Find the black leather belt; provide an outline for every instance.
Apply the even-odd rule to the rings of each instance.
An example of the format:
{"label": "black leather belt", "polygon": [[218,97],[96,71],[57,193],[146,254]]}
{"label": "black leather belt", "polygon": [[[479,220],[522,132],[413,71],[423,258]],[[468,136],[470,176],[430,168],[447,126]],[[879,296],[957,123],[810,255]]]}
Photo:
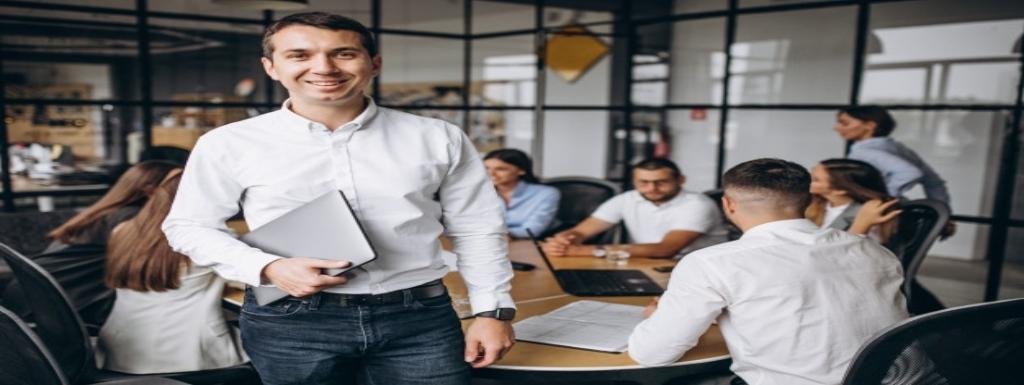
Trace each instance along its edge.
{"label": "black leather belt", "polygon": [[447,291],[441,280],[435,280],[416,287],[380,294],[344,294],[325,292],[316,294],[321,296],[320,303],[338,303],[344,306],[358,306],[383,305],[401,303],[405,300],[407,293],[414,299],[423,299],[437,297],[445,294]]}

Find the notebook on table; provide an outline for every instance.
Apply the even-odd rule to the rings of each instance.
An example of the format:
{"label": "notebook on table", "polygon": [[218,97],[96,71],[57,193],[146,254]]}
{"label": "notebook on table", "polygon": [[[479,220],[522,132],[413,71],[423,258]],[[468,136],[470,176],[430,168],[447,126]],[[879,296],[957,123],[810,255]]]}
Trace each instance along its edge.
{"label": "notebook on table", "polygon": [[[342,191],[331,191],[281,216],[243,236],[240,241],[267,253],[288,258],[295,257],[303,257],[330,260],[342,260],[352,262],[349,267],[341,269],[327,269],[324,274],[338,275],[363,265],[376,259],[377,254]],[[289,295],[273,286],[252,287],[258,305],[266,305]]]}
{"label": "notebook on table", "polygon": [[639,270],[563,269],[559,270],[555,269],[538,241],[531,231],[527,230],[531,239],[545,263],[552,272],[561,288],[568,293],[579,296],[653,296],[662,294],[664,290],[648,276]]}
{"label": "notebook on table", "polygon": [[628,345],[628,339],[635,327],[644,319],[643,314],[644,307],[640,306],[601,302],[588,300],[574,302],[542,315],[528,318],[513,324],[515,336],[517,340],[550,345],[570,347],[579,349],[615,353],[626,352]]}

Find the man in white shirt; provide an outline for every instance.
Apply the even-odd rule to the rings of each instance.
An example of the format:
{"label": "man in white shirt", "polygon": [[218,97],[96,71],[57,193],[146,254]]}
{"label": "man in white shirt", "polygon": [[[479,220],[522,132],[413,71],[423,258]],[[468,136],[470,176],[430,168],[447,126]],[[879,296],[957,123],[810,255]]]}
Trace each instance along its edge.
{"label": "man in white shirt", "polygon": [[[589,217],[572,228],[556,234],[545,241],[543,247],[548,256],[586,255],[605,256],[607,246],[622,250],[634,257],[669,258],[681,256],[698,249],[726,241],[728,233],[723,224],[721,211],[713,201],[704,194],[684,191],[685,177],[675,163],[669,160],[656,158],[642,161],[633,167],[633,183],[635,190],[628,191],[606,201]],[[634,243],[626,245],[583,245],[582,242],[611,228],[622,220]]]}
{"label": "man in white shirt", "polygon": [[[509,293],[512,274],[507,255],[502,205],[471,142],[457,126],[377,106],[362,92],[382,66],[371,32],[353,19],[321,13],[305,13],[288,16],[266,28],[262,61],[267,74],[289,90],[289,98],[280,110],[221,127],[203,136],[192,151],[173,207],[162,227],[172,247],[202,266],[210,266],[225,278],[253,285],[276,285],[292,297],[260,307],[247,292],[240,320],[243,344],[264,384],[347,384],[359,377],[366,383],[397,384],[469,384],[470,368],[493,364],[513,343],[510,321],[515,309]],[[349,262],[281,257],[247,246],[230,235],[223,222],[243,207],[248,228],[254,229],[328,192],[343,191],[379,255],[377,260],[338,278],[322,274],[320,269],[347,267]],[[453,242],[458,268],[468,288],[471,305],[477,317],[464,336],[440,279],[448,272],[438,240],[443,231]]]}
{"label": "man in white shirt", "polygon": [[838,384],[857,350],[877,332],[906,318],[905,299],[899,288],[903,279],[901,265],[892,253],[871,240],[834,229],[821,229],[802,216],[809,201],[810,174],[800,165],[777,159],[759,159],[737,165],[725,174],[723,205],[727,217],[746,233],[738,240],[706,248],[684,258],[675,268],[664,296],[647,308],[648,318],[637,326],[630,338],[629,355],[643,365],[655,366],[673,363],[694,346],[711,324],[717,321],[733,359],[731,370],[751,385]]}

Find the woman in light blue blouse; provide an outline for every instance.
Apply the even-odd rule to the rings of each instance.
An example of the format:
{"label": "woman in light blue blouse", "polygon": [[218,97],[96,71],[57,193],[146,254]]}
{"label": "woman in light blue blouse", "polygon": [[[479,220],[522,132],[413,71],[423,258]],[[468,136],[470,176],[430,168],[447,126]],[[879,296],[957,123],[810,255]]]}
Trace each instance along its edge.
{"label": "woman in light blue blouse", "polygon": [[558,208],[560,193],[556,188],[539,184],[532,170],[532,161],[524,152],[514,149],[498,149],[487,154],[484,158],[485,167],[499,195],[505,203],[505,218],[510,235],[514,238],[528,238],[527,229],[539,236],[551,226]]}

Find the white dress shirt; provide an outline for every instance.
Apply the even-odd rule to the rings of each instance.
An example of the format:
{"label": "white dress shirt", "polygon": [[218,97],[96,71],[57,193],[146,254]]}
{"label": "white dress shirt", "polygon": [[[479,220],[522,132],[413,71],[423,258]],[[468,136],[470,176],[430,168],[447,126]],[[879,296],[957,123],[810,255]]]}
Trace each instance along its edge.
{"label": "white dress shirt", "polygon": [[721,211],[713,201],[703,194],[685,191],[681,191],[670,200],[657,205],[646,199],[637,190],[631,190],[610,199],[601,205],[591,216],[606,222],[613,223],[624,222],[633,243],[660,243],[668,232],[679,230],[690,231],[703,234],[678,252],[678,256],[712,245],[727,241],[728,231],[724,226]]}
{"label": "white dress shirt", "polygon": [[125,373],[142,374],[193,371],[228,367],[238,365],[248,361],[242,349],[239,336],[227,324],[221,306],[225,281],[208,268],[191,265],[181,268],[181,283],[179,288],[160,292],[142,292],[122,288],[116,289],[117,296],[112,311],[99,332],[99,346],[106,354],[103,368]]}
{"label": "white dress shirt", "polygon": [[356,270],[348,283],[325,290],[338,293],[378,294],[412,287],[443,277],[447,272],[438,238],[443,233],[452,239],[460,273],[466,283],[474,313],[501,307],[515,307],[509,294],[512,272],[507,256],[502,203],[485,172],[482,161],[467,136],[457,127],[443,121],[378,107],[368,98],[367,108],[353,120],[332,131],[289,110],[289,101],[279,110],[218,128],[200,137],[185,168],[177,196],[163,227],[171,246],[200,265],[212,266],[223,278],[260,286],[262,268],[279,257],[248,246],[234,238],[223,223],[242,206],[249,229],[257,228],[331,190],[343,190],[378,254],[378,259]]}
{"label": "white dress shirt", "polygon": [[899,288],[903,280],[901,265],[893,254],[873,241],[833,229],[820,229],[806,218],[767,223],[751,228],[738,240],[700,250],[682,259],[674,270],[667,290],[653,315],[637,326],[630,338],[629,355],[642,365],[666,365],[674,362],[698,343],[698,338],[717,320],[733,360],[731,370],[752,385],[838,384],[857,350],[875,334],[907,317],[905,299]]}

